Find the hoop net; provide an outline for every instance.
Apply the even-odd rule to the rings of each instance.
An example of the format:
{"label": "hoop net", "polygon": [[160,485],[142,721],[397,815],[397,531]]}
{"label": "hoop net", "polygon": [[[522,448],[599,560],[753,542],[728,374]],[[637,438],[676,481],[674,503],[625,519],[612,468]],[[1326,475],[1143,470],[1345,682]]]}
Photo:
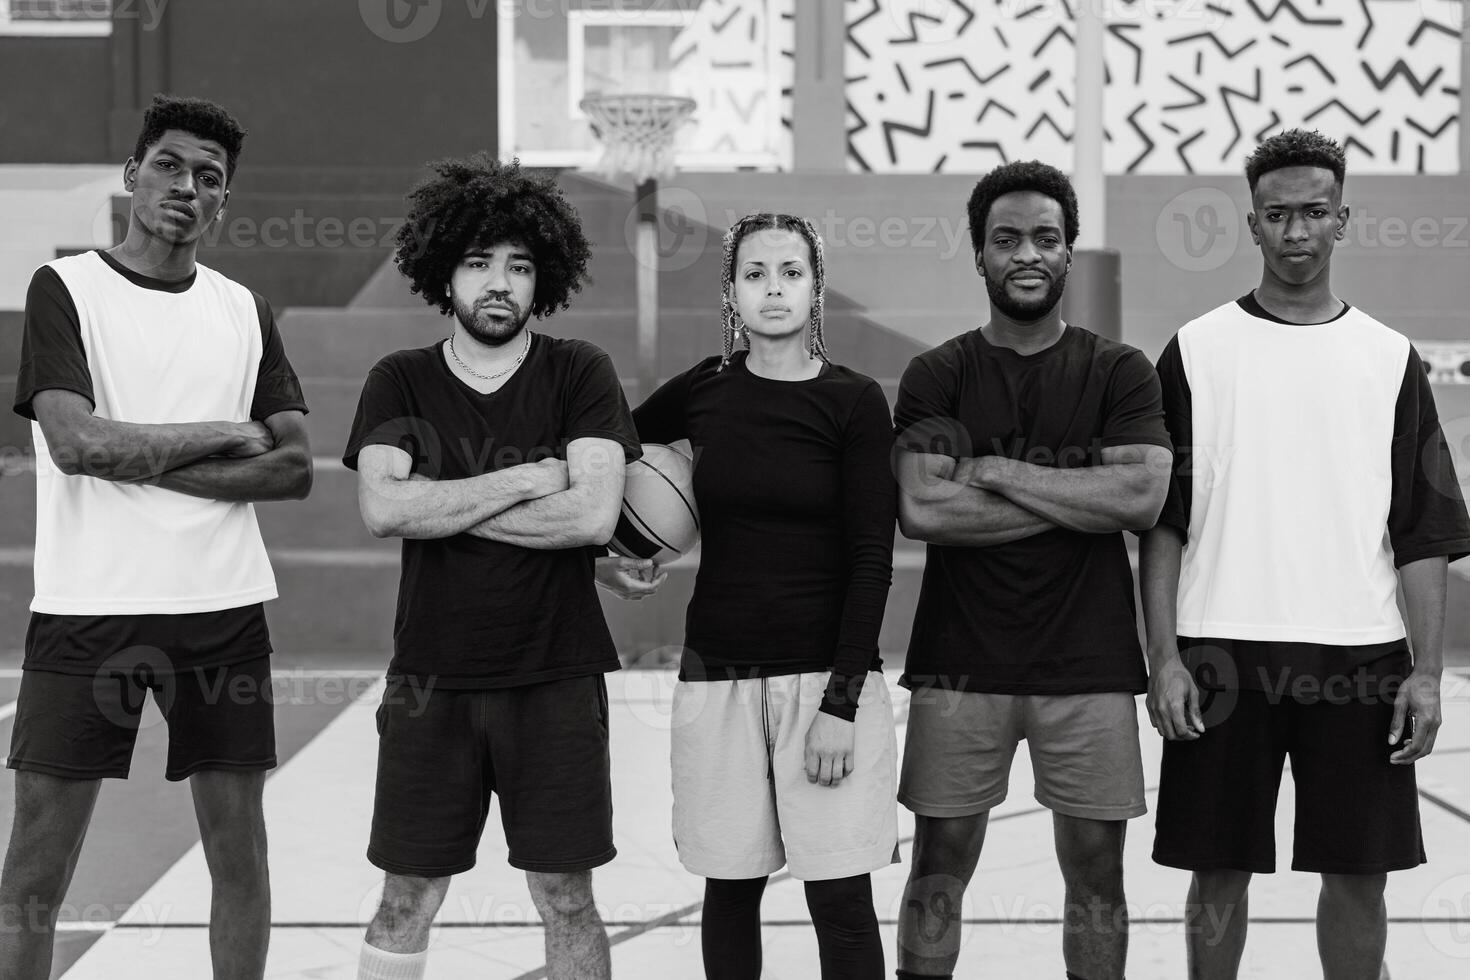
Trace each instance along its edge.
{"label": "hoop net", "polygon": [[666,178],[674,173],[673,145],[676,134],[688,121],[696,105],[693,99],[661,94],[616,94],[588,96],[580,101],[579,106],[588,117],[594,133],[604,147],[597,169],[609,178],[622,174],[631,174],[639,184],[649,179]]}

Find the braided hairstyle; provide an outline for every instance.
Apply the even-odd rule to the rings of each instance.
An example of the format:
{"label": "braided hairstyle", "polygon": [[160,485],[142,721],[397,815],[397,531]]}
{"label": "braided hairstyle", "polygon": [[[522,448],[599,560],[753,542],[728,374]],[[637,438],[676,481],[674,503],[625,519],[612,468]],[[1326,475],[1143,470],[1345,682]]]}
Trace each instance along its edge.
{"label": "braided hairstyle", "polygon": [[[830,363],[823,328],[825,273],[823,241],[816,227],[810,220],[783,213],[758,212],[749,214],[738,220],[724,236],[721,291],[721,315],[723,335],[723,352],[719,370],[724,370],[733,355],[738,316],[732,295],[737,252],[741,242],[752,233],[771,230],[783,230],[799,234],[808,244],[813,268],[813,291],[805,345],[809,355]],[[744,331],[744,349],[750,349],[749,333]]]}

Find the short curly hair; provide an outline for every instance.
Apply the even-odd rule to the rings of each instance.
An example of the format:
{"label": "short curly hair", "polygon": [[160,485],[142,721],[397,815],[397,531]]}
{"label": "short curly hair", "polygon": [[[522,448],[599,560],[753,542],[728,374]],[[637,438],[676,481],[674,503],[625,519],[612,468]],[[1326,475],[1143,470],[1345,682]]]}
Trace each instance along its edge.
{"label": "short curly hair", "polygon": [[976,184],[968,201],[967,211],[972,247],[977,255],[982,252],[988,215],[995,200],[1008,193],[1033,191],[1058,201],[1063,211],[1065,243],[1070,248],[1077,238],[1079,227],[1078,203],[1075,191],[1068,177],[1055,167],[1033,160],[1007,163],[993,169]]}
{"label": "short curly hair", "polygon": [[504,164],[483,151],[465,159],[445,159],[429,165],[432,174],[408,193],[408,214],[397,233],[396,266],[411,282],[411,290],[446,315],[453,309],[447,284],[469,248],[513,241],[529,249],[536,265],[536,285],[530,312],[539,318],[568,307],[571,292],[579,291],[588,277],[586,268],[591,252],[577,214],[550,177],[523,171],[517,159]]}
{"label": "short curly hair", "polygon": [[1308,132],[1298,127],[1271,136],[1261,142],[1246,161],[1245,170],[1250,190],[1254,194],[1260,179],[1266,173],[1290,167],[1310,167],[1326,169],[1332,172],[1339,190],[1344,183],[1346,172],[1346,155],[1339,143],[1315,130]]}
{"label": "short curly hair", "polygon": [[144,115],[143,124],[134,148],[133,159],[141,163],[150,147],[158,143],[168,130],[180,130],[201,139],[216,142],[226,151],[226,182],[233,179],[246,132],[235,117],[216,103],[204,99],[155,94]]}

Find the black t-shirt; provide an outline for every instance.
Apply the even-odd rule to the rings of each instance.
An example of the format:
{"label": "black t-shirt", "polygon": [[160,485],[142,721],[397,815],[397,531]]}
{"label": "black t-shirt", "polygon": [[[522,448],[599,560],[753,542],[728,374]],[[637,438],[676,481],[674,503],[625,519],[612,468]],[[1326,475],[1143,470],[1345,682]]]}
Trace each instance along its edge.
{"label": "black t-shirt", "polygon": [[[404,539],[390,678],[426,679],[444,688],[496,688],[530,684],[615,670],[620,664],[595,590],[594,561],[603,548],[535,549],[491,541],[461,533],[441,539]],[[354,470],[362,447],[378,444],[399,447],[413,456],[413,472],[438,480],[457,480],[555,456],[565,460],[568,443],[583,437],[609,438],[624,446],[629,461],[642,454],[613,363],[603,351],[581,340],[550,337],[537,333],[519,370],[495,392],[481,395],[454,375],[445,362],[441,343],[387,355],[372,368],[365,383],[343,461]]]}
{"label": "black t-shirt", "polygon": [[[1133,580],[1122,532],[1088,533],[1058,528],[990,548],[929,545],[903,685],[1013,694],[1062,694],[1146,690],[1146,675],[1137,631]],[[975,329],[913,359],[903,377],[895,411],[899,449],[965,458],[993,455],[1064,468],[1100,465],[1102,449],[1137,444],[1169,447],[1157,376],[1143,353],[1070,324],[1055,345],[1029,356],[991,344]]]}
{"label": "black t-shirt", "polygon": [[886,399],[876,381],[838,365],[825,364],[816,379],[780,382],[750,373],[743,350],[720,372],[718,356],[709,358],[665,383],[633,413],[641,439],[654,444],[689,438],[694,452],[693,485],[702,531],[700,567],[686,617],[686,636],[680,676],[684,680],[723,680],[829,670],[833,673],[823,711],[852,719],[865,672],[881,667],[877,643],[891,578],[897,492],[890,468],[892,428]]}
{"label": "black t-shirt", "polygon": [[[1395,405],[1391,461],[1391,488],[1387,525],[1396,567],[1428,557],[1462,558],[1470,538],[1470,526],[1454,472],[1453,460],[1440,425],[1431,386],[1418,352],[1410,347]],[[1293,700],[1311,701],[1337,690],[1382,695],[1403,678],[1412,665],[1405,640],[1345,645],[1310,642],[1179,636],[1180,657],[1204,688],[1261,691]],[[1158,523],[1176,528],[1187,539],[1193,500],[1194,456],[1191,389],[1177,335],[1166,346],[1157,366],[1169,432],[1175,447],[1175,463],[1169,494]],[[1262,307],[1252,291],[1235,301],[1245,315],[1278,323],[1291,324]],[[1352,308],[1348,304],[1326,323],[1343,319]],[[1284,484],[1290,484],[1290,474],[1281,475]]]}

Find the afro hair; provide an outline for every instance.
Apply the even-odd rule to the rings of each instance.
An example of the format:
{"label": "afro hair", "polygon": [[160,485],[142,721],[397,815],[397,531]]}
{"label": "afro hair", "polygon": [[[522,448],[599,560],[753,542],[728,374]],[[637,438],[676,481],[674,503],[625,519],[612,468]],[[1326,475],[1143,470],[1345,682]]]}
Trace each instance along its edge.
{"label": "afro hair", "polygon": [[1052,166],[1034,160],[1008,163],[991,170],[976,185],[968,201],[967,212],[973,249],[978,254],[982,251],[989,212],[995,200],[1007,193],[1034,191],[1058,202],[1063,212],[1065,242],[1069,248],[1075,242],[1079,228],[1078,205],[1075,191],[1066,175]]}
{"label": "afro hair", "polygon": [[411,289],[447,315],[453,306],[447,287],[464,254],[471,248],[514,241],[530,250],[536,265],[536,286],[530,312],[539,318],[568,307],[571,292],[579,291],[586,280],[590,249],[577,215],[550,177],[537,175],[521,169],[518,159],[505,164],[483,152],[467,158],[441,160],[430,165],[431,175],[409,192],[407,218],[397,233],[396,266],[411,282]]}
{"label": "afro hair", "polygon": [[215,142],[224,148],[226,155],[226,180],[233,179],[246,132],[235,118],[218,104],[202,99],[156,94],[146,112],[133,154],[133,159],[141,163],[150,147],[157,143],[169,129],[183,131],[203,140]]}
{"label": "afro hair", "polygon": [[1260,179],[1266,173],[1290,167],[1312,167],[1332,171],[1338,189],[1342,188],[1346,172],[1346,159],[1344,150],[1336,141],[1316,131],[1309,132],[1301,129],[1291,129],[1269,137],[1260,143],[1247,160],[1245,170],[1250,189],[1253,195]]}

